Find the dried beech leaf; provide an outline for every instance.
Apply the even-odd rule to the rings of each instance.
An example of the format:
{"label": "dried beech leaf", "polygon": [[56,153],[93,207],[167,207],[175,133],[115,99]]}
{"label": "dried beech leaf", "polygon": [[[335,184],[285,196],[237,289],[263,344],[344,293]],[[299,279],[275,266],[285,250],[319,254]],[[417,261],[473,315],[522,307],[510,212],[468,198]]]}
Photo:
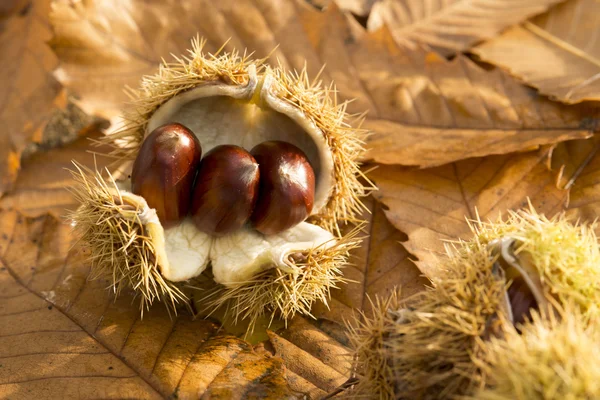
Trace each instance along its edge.
{"label": "dried beech leaf", "polygon": [[370,31],[379,29],[383,24],[387,24],[398,44],[406,46],[413,46],[417,43],[426,44],[443,53],[450,54],[467,50],[474,44],[483,40],[492,38],[505,29],[538,14],[545,12],[549,7],[565,0],[451,0],[447,1],[427,0],[384,0],[375,4],[369,18],[367,26]]}
{"label": "dried beech leaf", "polygon": [[347,377],[324,363],[323,361],[298,347],[282,337],[270,332],[270,341],[275,350],[276,355],[286,360],[286,367],[291,371],[307,380],[323,391],[328,392],[332,391],[346,381]]}
{"label": "dried beech leaf", "polygon": [[427,277],[436,277],[439,272],[439,261],[444,255],[444,241],[471,238],[471,232],[465,218],[495,219],[506,210],[527,207],[529,198],[537,211],[549,217],[564,208],[567,192],[556,187],[554,172],[548,170],[546,164],[547,152],[539,152],[489,157],[467,160],[428,170],[417,170],[394,166],[381,166],[370,175],[380,189],[373,195],[387,207],[386,214],[392,224],[409,237],[403,244],[410,253],[418,257],[417,265]]}
{"label": "dried beech leaf", "polygon": [[0,250],[3,262],[0,269],[0,347],[2,354],[0,373],[0,398],[156,398],[175,397],[181,399],[205,397],[219,399],[236,399],[256,397],[275,399],[288,398],[292,393],[285,383],[285,373],[281,360],[263,352],[255,352],[250,345],[238,338],[219,334],[219,325],[200,319],[194,320],[188,315],[170,316],[165,308],[155,307],[140,320],[139,310],[129,293],[116,299],[106,289],[108,282],[101,280],[89,281],[89,264],[80,248],[73,248],[70,227],[49,214],[30,219],[16,212],[0,212]]}
{"label": "dried beech leaf", "polygon": [[585,109],[560,105],[541,98],[500,71],[485,71],[463,56],[449,62],[434,54],[415,49],[410,51],[399,47],[386,29],[370,34],[332,3],[322,12],[300,0],[227,0],[212,2],[200,0],[160,3],[150,3],[134,0],[126,8],[117,0],[78,2],[58,0],[52,18],[56,31],[53,47],[63,64],[59,76],[64,84],[80,95],[82,106],[89,112],[97,112],[109,117],[118,114],[125,99],[123,85],[137,87],[142,74],[155,70],[161,58],[173,53],[180,54],[189,46],[189,39],[198,34],[208,39],[207,51],[214,51],[230,38],[224,49],[240,48],[255,52],[256,57],[266,57],[276,48],[271,57],[287,68],[302,69],[306,63],[310,76],[316,76],[323,65],[327,65],[321,76],[325,84],[335,80],[341,99],[356,99],[348,106],[351,112],[360,113],[369,110],[365,126],[375,132],[367,145],[370,150],[366,157],[378,162],[426,167],[439,165],[465,158],[507,153],[571,139],[587,137],[590,133]]}
{"label": "dried beech leaf", "polygon": [[369,299],[373,299],[377,296],[384,297],[396,288],[400,288],[402,296],[409,296],[423,289],[427,282],[411,260],[411,256],[400,242],[406,241],[406,236],[389,223],[381,206],[371,197],[364,200],[368,210],[361,217],[368,223],[363,230],[365,238],[361,247],[352,251],[350,260],[351,264],[343,268],[344,276],[349,282],[332,292],[332,300],[328,308],[319,304],[315,306],[314,315],[321,318],[325,318],[344,326],[356,309],[369,313],[371,309]]}
{"label": "dried beech leaf", "polygon": [[549,12],[508,30],[498,37],[476,47],[472,50],[484,60],[504,68],[526,83],[539,89],[541,93],[563,102],[571,104],[587,100],[600,100],[600,42],[599,27],[600,3],[595,0],[572,0],[554,7]]}
{"label": "dried beech leaf", "polygon": [[[334,2],[342,10],[350,12],[355,15],[361,17],[368,17],[371,12],[372,8],[381,0],[328,0],[326,1],[320,0],[323,3],[320,8],[322,8],[327,4]],[[307,0],[311,3],[319,0]]]}
{"label": "dried beech leaf", "polygon": [[310,321],[302,317],[297,317],[292,320],[287,329],[277,333],[268,331],[270,343],[276,355],[282,358],[287,368],[287,377],[290,387],[301,394],[311,399],[321,398],[346,381],[350,375],[352,364],[350,352],[348,348]]}
{"label": "dried beech leaf", "polygon": [[24,161],[22,168],[11,192],[0,198],[0,208],[15,208],[30,216],[38,216],[48,212],[56,216],[64,216],[67,210],[74,210],[77,206],[74,199],[67,189],[73,182],[71,174],[68,169],[73,169],[72,161],[74,160],[89,168],[97,168],[101,170],[114,161],[102,156],[95,157],[89,150],[94,150],[105,154],[109,149],[91,147],[91,140],[99,138],[103,134],[98,124],[93,124],[80,131],[78,139],[63,147],[59,147],[47,152],[38,152]]}
{"label": "dried beech leaf", "polygon": [[0,13],[5,19],[0,18],[0,57],[3,61],[2,73],[0,77],[0,125],[4,131],[0,138],[0,195],[10,189],[19,169],[21,153],[29,143],[39,141],[43,127],[57,105],[64,105],[65,101],[61,86],[53,76],[52,72],[58,64],[58,60],[46,43],[51,37],[51,30],[48,20],[48,13],[50,6],[50,0],[41,0],[24,3],[20,1],[11,1],[1,7]]}
{"label": "dried beech leaf", "polygon": [[0,268],[0,351],[0,395],[4,398],[43,398],[49,394],[63,398],[90,398],[94,397],[113,398],[160,399],[160,395],[131,368],[115,354],[108,351],[79,325],[70,319],[50,303],[15,280],[3,264]]}
{"label": "dried beech leaf", "polygon": [[554,143],[578,136],[585,137],[591,134],[594,124],[590,123],[590,105],[571,107],[552,102],[536,94],[534,90],[521,85],[499,70],[486,71],[461,54],[450,61],[434,54],[417,50],[408,52],[395,46],[385,31],[369,34],[350,48],[356,69],[372,99],[375,111],[364,125],[378,134],[370,138],[367,157],[381,163],[430,167],[466,158],[520,151],[544,144]]}

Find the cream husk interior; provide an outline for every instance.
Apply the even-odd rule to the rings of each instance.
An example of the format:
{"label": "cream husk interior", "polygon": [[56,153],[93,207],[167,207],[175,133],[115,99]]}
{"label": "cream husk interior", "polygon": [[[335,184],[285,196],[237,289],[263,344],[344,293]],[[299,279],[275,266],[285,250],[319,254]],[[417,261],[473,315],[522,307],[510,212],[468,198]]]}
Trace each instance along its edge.
{"label": "cream husk interior", "polygon": [[[156,128],[164,124],[178,122],[192,130],[199,138],[204,155],[217,145],[228,144],[238,145],[248,150],[262,142],[270,140],[280,140],[292,143],[305,152],[315,172],[316,188],[314,205],[311,215],[317,215],[327,205],[333,187],[334,169],[332,153],[320,129],[298,109],[278,98],[274,92],[276,83],[268,69],[259,77],[254,66],[249,66],[248,71],[249,78],[247,86],[233,86],[222,83],[211,83],[194,88],[177,95],[158,108],[147,123],[146,136]],[[227,286],[233,286],[247,282],[255,275],[265,269],[275,267],[294,274],[296,268],[290,256],[320,247],[325,248],[333,246],[336,241],[332,234],[320,227],[304,222],[280,234],[267,237],[249,228],[245,228],[224,237],[212,237],[197,230],[189,217],[178,226],[165,231],[155,228],[152,233],[162,275],[170,281],[183,281],[198,276],[211,262],[215,281]],[[148,212],[149,220],[156,227],[155,214]],[[145,201],[139,198],[137,202],[148,207]],[[127,193],[128,197],[140,197]]]}

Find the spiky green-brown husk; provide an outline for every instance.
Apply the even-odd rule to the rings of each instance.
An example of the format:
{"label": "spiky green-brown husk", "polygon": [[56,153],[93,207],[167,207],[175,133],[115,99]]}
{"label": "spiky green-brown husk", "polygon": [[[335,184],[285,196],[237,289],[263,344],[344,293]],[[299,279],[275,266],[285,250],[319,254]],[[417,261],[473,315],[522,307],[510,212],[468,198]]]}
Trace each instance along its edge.
{"label": "spiky green-brown husk", "polygon": [[394,291],[387,299],[376,298],[371,304],[373,312],[372,316],[368,317],[363,313],[352,323],[348,324],[350,346],[354,351],[356,362],[356,371],[359,375],[358,382],[349,393],[351,398],[394,399],[395,375],[387,346],[388,340],[393,333],[396,319],[389,310],[398,310],[400,306],[398,291]]}
{"label": "spiky green-brown husk", "polygon": [[418,398],[429,399],[453,398],[469,392],[480,383],[478,369],[472,360],[480,354],[480,338],[493,334],[504,319],[502,304],[505,283],[494,270],[494,259],[487,246],[475,241],[470,251],[450,250],[450,257],[444,266],[447,272],[443,278],[433,282],[435,287],[418,294],[409,307],[387,311],[396,316],[393,331],[386,345],[395,376],[395,398],[408,399]]}
{"label": "spiky green-brown husk", "polygon": [[159,271],[154,247],[140,218],[141,210],[138,205],[130,204],[123,198],[109,173],[106,179],[99,171],[91,172],[75,163],[76,170],[72,174],[76,184],[72,186],[72,192],[80,205],[69,217],[73,223],[77,237],[90,248],[91,255],[90,259],[92,266],[91,279],[106,275],[112,276],[111,288],[117,296],[124,289],[133,288],[141,299],[140,305],[142,313],[156,300],[163,301],[171,310],[176,311],[176,304],[181,301],[185,302],[186,297],[176,285],[164,279]]}
{"label": "spiky green-brown husk", "polygon": [[486,387],[475,394],[474,399],[491,400],[587,400],[600,398],[600,322],[595,318],[589,318],[577,307],[567,307],[559,317],[552,315],[542,317],[538,314],[534,314],[532,323],[522,326],[519,333],[515,328],[506,329],[503,338],[492,339],[485,347],[483,367],[488,383]]}
{"label": "spiky green-brown husk", "polygon": [[338,288],[339,284],[347,282],[342,275],[341,266],[345,265],[350,251],[360,245],[362,239],[356,236],[360,233],[360,225],[338,241],[333,247],[325,248],[315,248],[303,255],[303,260],[296,261],[297,274],[284,272],[279,269],[269,269],[259,274],[246,283],[232,288],[218,287],[202,299],[202,307],[213,312],[224,306],[227,315],[231,315],[236,323],[240,320],[245,320],[249,322],[248,332],[252,332],[257,321],[264,316],[268,316],[272,320],[277,315],[286,321],[292,318],[297,314],[311,316],[311,307],[318,300],[327,305],[331,289]]}
{"label": "spiky green-brown husk", "polygon": [[350,336],[358,359],[359,371],[363,376],[357,387],[357,395],[369,398],[392,399],[446,399],[467,393],[478,384],[478,369],[473,360],[480,352],[478,339],[494,329],[496,318],[503,318],[498,314],[505,285],[493,271],[493,257],[485,246],[475,243],[472,251],[463,252],[459,257],[459,250],[452,250],[452,255],[444,266],[447,271],[443,279],[435,280],[434,286],[400,303],[396,299],[395,295],[390,299],[377,302],[373,317],[359,322]]}
{"label": "spiky green-brown husk", "polygon": [[575,302],[588,314],[600,317],[600,251],[594,225],[570,223],[564,213],[550,219],[538,214],[532,207],[529,211],[509,212],[508,219],[491,223],[477,222],[473,224],[474,232],[480,242],[486,244],[497,238],[508,237],[516,239],[515,255],[527,253],[541,277],[543,286],[551,296],[557,297],[560,303]]}
{"label": "spiky green-brown husk", "polygon": [[411,298],[403,305],[393,301],[380,302],[384,308],[375,307],[373,318],[359,323],[351,336],[364,378],[358,386],[358,394],[368,393],[365,397],[411,399],[449,399],[467,395],[486,382],[481,373],[479,361],[486,347],[488,338],[502,335],[505,327],[513,329],[506,316],[504,296],[507,283],[495,263],[497,256],[489,245],[494,239],[509,237],[517,240],[516,256],[529,254],[539,272],[545,294],[554,305],[573,301],[583,314],[592,317],[597,315],[600,294],[598,242],[592,226],[572,225],[562,215],[550,220],[531,211],[511,212],[506,222],[484,223],[477,221],[471,225],[476,236],[469,242],[460,241],[447,246],[448,256],[439,266],[445,272],[432,282],[434,287]]}

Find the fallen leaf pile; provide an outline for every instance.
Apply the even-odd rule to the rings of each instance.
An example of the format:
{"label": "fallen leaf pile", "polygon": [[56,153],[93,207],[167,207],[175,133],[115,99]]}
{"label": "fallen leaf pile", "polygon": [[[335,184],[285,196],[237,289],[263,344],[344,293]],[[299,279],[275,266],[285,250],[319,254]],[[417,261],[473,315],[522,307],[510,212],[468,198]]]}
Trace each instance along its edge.
{"label": "fallen leaf pile", "polygon": [[[1,398],[292,398],[305,396],[316,399],[341,391],[353,372],[343,323],[357,311],[369,312],[371,300],[399,286],[404,297],[424,289],[444,254],[443,241],[468,237],[467,217],[487,219],[531,204],[549,217],[563,210],[583,220],[594,220],[600,212],[600,145],[596,136],[600,130],[600,3],[595,0],[258,0],[84,0],[11,0],[0,4],[0,56],[4,62],[0,100],[0,392]],[[125,101],[124,86],[136,87],[142,75],[154,72],[163,58],[184,53],[195,36],[205,37],[207,51],[243,49],[290,69],[307,68],[310,76],[320,75],[325,84],[335,82],[340,100],[349,100],[350,113],[367,112],[364,126],[370,130],[364,169],[379,189],[365,200],[366,239],[343,271],[350,282],[333,292],[329,307],[318,305],[312,310],[315,318],[299,317],[245,340],[240,331],[216,319],[193,319],[185,309],[175,317],[157,305],[141,321],[135,297],[128,294],[115,299],[103,280],[88,280],[89,266],[63,215],[75,206],[69,192],[71,159],[90,167],[110,166],[110,160],[89,153],[89,139],[97,138],[103,125],[92,118],[104,118],[117,127]],[[61,140],[45,143],[44,128],[66,132]],[[77,118],[64,110],[68,98],[89,117]],[[78,127],[78,134],[68,136],[65,126]],[[49,123],[54,118],[69,121],[64,125]]]}

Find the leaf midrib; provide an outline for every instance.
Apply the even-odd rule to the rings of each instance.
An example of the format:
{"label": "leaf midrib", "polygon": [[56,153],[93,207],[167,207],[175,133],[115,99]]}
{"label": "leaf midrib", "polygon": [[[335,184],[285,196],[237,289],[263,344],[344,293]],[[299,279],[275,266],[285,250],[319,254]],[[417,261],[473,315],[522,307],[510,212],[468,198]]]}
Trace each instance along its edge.
{"label": "leaf midrib", "polygon": [[[42,301],[47,302],[53,305],[53,307],[66,317],[74,324],[78,327],[97,343],[102,348],[106,350],[134,372],[136,377],[141,379],[161,397],[165,396],[153,382],[140,374],[139,371],[124,358],[112,350],[99,340],[86,329],[75,319],[67,313],[66,313],[64,309],[57,304],[51,303],[39,293],[33,290],[25,284],[22,280],[13,270],[9,263],[6,262],[4,255],[0,255],[0,262],[5,266],[7,271],[16,282],[30,293],[41,299]],[[14,239],[14,235],[17,225],[16,223],[11,234],[9,244]],[[132,378],[133,376],[128,376],[128,378]]]}

